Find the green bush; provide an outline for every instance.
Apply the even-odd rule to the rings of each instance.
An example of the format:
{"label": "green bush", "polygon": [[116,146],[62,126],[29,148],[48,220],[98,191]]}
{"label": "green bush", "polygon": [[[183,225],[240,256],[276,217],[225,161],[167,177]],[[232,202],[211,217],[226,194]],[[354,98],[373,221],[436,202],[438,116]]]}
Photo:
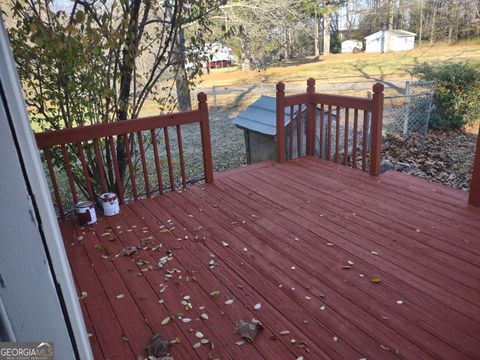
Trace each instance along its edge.
{"label": "green bush", "polygon": [[411,73],[418,78],[422,80],[431,81],[435,82],[435,108],[430,121],[430,126],[436,128],[451,128],[458,129],[468,124],[472,124],[480,118],[480,73],[478,68],[470,64],[462,63],[454,63],[435,65],[424,63],[415,65]]}

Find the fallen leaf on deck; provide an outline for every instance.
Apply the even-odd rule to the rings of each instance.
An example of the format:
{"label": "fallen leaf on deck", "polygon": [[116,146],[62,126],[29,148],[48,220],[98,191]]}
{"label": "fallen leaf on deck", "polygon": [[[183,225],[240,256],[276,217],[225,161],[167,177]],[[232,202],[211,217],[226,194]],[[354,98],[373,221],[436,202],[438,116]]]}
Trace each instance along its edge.
{"label": "fallen leaf on deck", "polygon": [[167,317],[161,321],[161,325],[165,325],[169,323],[170,319],[170,316]]}
{"label": "fallen leaf on deck", "polygon": [[208,320],[209,318],[207,314],[205,313],[203,313],[199,316],[204,320]]}
{"label": "fallen leaf on deck", "polygon": [[348,265],[345,265],[340,268],[344,269],[348,269],[346,270],[351,269],[352,269],[352,266]]}
{"label": "fallen leaf on deck", "polygon": [[119,254],[119,255],[124,256],[129,256],[137,252],[137,248],[134,246],[130,246],[132,247],[124,248]]}
{"label": "fallen leaf on deck", "polygon": [[397,300],[396,303],[400,305],[403,304],[403,300]]}
{"label": "fallen leaf on deck", "polygon": [[353,261],[349,260],[347,261],[348,265],[354,266],[352,265],[354,265]]}
{"label": "fallen leaf on deck", "polygon": [[125,295],[123,294],[120,294],[116,295],[117,300],[118,299],[121,299],[125,297]]}
{"label": "fallen leaf on deck", "polygon": [[212,291],[210,294],[210,296],[214,298],[218,298],[220,296],[221,292],[218,290],[214,290],[216,291]]}
{"label": "fallen leaf on deck", "polygon": [[325,304],[324,306],[323,304],[320,308],[321,311],[324,311],[326,308]]}
{"label": "fallen leaf on deck", "polygon": [[204,334],[199,331],[198,330],[195,334],[196,337],[201,339],[202,338],[204,337]]}
{"label": "fallen leaf on deck", "polygon": [[84,238],[84,236],[79,236],[77,239],[77,241],[82,241]]}
{"label": "fallen leaf on deck", "polygon": [[379,283],[381,282],[381,278],[377,277],[375,277],[371,279],[371,282],[374,283]]}
{"label": "fallen leaf on deck", "polygon": [[258,303],[254,305],[254,309],[257,310],[259,310],[261,308],[261,304],[259,303]]}
{"label": "fallen leaf on deck", "polygon": [[171,342],[166,340],[161,339],[159,335],[154,335],[152,339],[151,343],[148,345],[147,350],[148,355],[157,357],[158,358],[162,357],[168,354],[169,350],[171,346]]}
{"label": "fallen leaf on deck", "polygon": [[229,245],[227,242],[223,241],[222,242],[223,247],[228,247]]}
{"label": "fallen leaf on deck", "polygon": [[378,255],[378,252],[375,251],[371,251],[371,254],[376,255]]}
{"label": "fallen leaf on deck", "polygon": [[195,349],[197,349],[201,347],[202,343],[200,342],[198,342],[192,345],[194,346],[191,346]]}
{"label": "fallen leaf on deck", "polygon": [[224,305],[229,305],[233,304],[234,300],[233,299],[229,299],[224,302],[226,304]]}
{"label": "fallen leaf on deck", "polygon": [[380,346],[383,350],[388,351],[390,351],[390,349],[382,344]]}
{"label": "fallen leaf on deck", "polygon": [[235,344],[238,346],[241,346],[245,344],[245,341],[243,340],[239,341],[238,340]]}
{"label": "fallen leaf on deck", "polygon": [[290,331],[286,330],[282,331],[278,334],[282,335],[286,335],[290,334]]}
{"label": "fallen leaf on deck", "polygon": [[259,330],[263,328],[263,326],[260,321],[253,319],[252,318],[251,322],[247,322],[243,320],[241,320],[237,322],[234,329],[234,333],[238,334],[243,338],[251,342],[253,342]]}
{"label": "fallen leaf on deck", "polygon": [[81,297],[80,295],[79,300],[84,300],[87,296],[88,295],[86,291],[82,291],[81,293]]}
{"label": "fallen leaf on deck", "polygon": [[334,246],[334,244],[329,242],[327,242],[326,245],[329,246]]}

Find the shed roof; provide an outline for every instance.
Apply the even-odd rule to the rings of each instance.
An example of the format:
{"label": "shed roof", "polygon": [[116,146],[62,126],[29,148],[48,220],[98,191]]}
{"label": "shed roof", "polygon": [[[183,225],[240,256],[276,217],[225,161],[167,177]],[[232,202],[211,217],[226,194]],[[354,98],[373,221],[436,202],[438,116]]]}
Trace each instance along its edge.
{"label": "shed roof", "polygon": [[[262,96],[246,109],[237,116],[233,121],[236,126],[243,129],[253,131],[264,134],[273,136],[276,135],[276,97]],[[285,109],[285,126],[289,124],[290,120],[290,110],[287,106]]]}
{"label": "shed roof", "polygon": [[[409,37],[414,36],[417,34],[404,30],[397,29],[393,30],[385,30],[385,33],[391,35],[389,36],[402,37]],[[381,37],[382,35],[382,30],[381,30],[379,31],[378,31],[365,37],[365,39]]]}

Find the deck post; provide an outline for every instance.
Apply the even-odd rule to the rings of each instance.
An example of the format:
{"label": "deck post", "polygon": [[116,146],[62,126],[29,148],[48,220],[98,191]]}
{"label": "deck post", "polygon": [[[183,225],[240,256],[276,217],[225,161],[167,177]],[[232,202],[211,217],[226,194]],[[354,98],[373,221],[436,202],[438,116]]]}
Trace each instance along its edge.
{"label": "deck post", "polygon": [[207,95],[201,91],[197,96],[198,102],[198,107],[201,113],[200,129],[201,133],[202,148],[204,171],[205,182],[209,183],[213,182],[213,169],[211,149],[210,133],[209,122],[209,118],[207,100]]}
{"label": "deck post", "polygon": [[277,161],[281,162],[285,161],[285,91],[285,86],[283,82],[279,82],[276,86],[276,131],[277,153]]}
{"label": "deck post", "polygon": [[380,83],[376,83],[373,87],[372,109],[371,114],[372,112],[371,129],[370,136],[371,136],[370,159],[370,175],[374,176],[378,176],[380,173],[381,153],[382,133],[383,123],[384,89],[384,85]]}
{"label": "deck post", "polygon": [[313,96],[311,94],[315,94],[315,79],[310,77],[307,81],[307,94],[309,95],[309,99],[307,104],[306,121],[306,156],[315,156],[315,135],[316,121],[315,110],[316,104],[312,101]]}
{"label": "deck post", "polygon": [[469,204],[476,206],[480,206],[480,127],[479,132],[477,139],[476,150],[473,168],[471,181],[470,185],[469,200]]}

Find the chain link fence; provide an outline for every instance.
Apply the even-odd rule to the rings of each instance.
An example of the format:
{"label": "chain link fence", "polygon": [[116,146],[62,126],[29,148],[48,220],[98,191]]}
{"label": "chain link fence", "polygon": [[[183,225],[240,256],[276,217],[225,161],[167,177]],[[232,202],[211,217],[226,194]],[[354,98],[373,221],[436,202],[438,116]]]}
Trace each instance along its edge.
{"label": "chain link fence", "polygon": [[387,96],[384,103],[384,126],[383,131],[385,147],[394,146],[400,146],[409,140],[414,139],[421,148],[425,148],[427,143],[429,121],[433,106],[434,82],[413,82],[407,81],[403,95]]}

